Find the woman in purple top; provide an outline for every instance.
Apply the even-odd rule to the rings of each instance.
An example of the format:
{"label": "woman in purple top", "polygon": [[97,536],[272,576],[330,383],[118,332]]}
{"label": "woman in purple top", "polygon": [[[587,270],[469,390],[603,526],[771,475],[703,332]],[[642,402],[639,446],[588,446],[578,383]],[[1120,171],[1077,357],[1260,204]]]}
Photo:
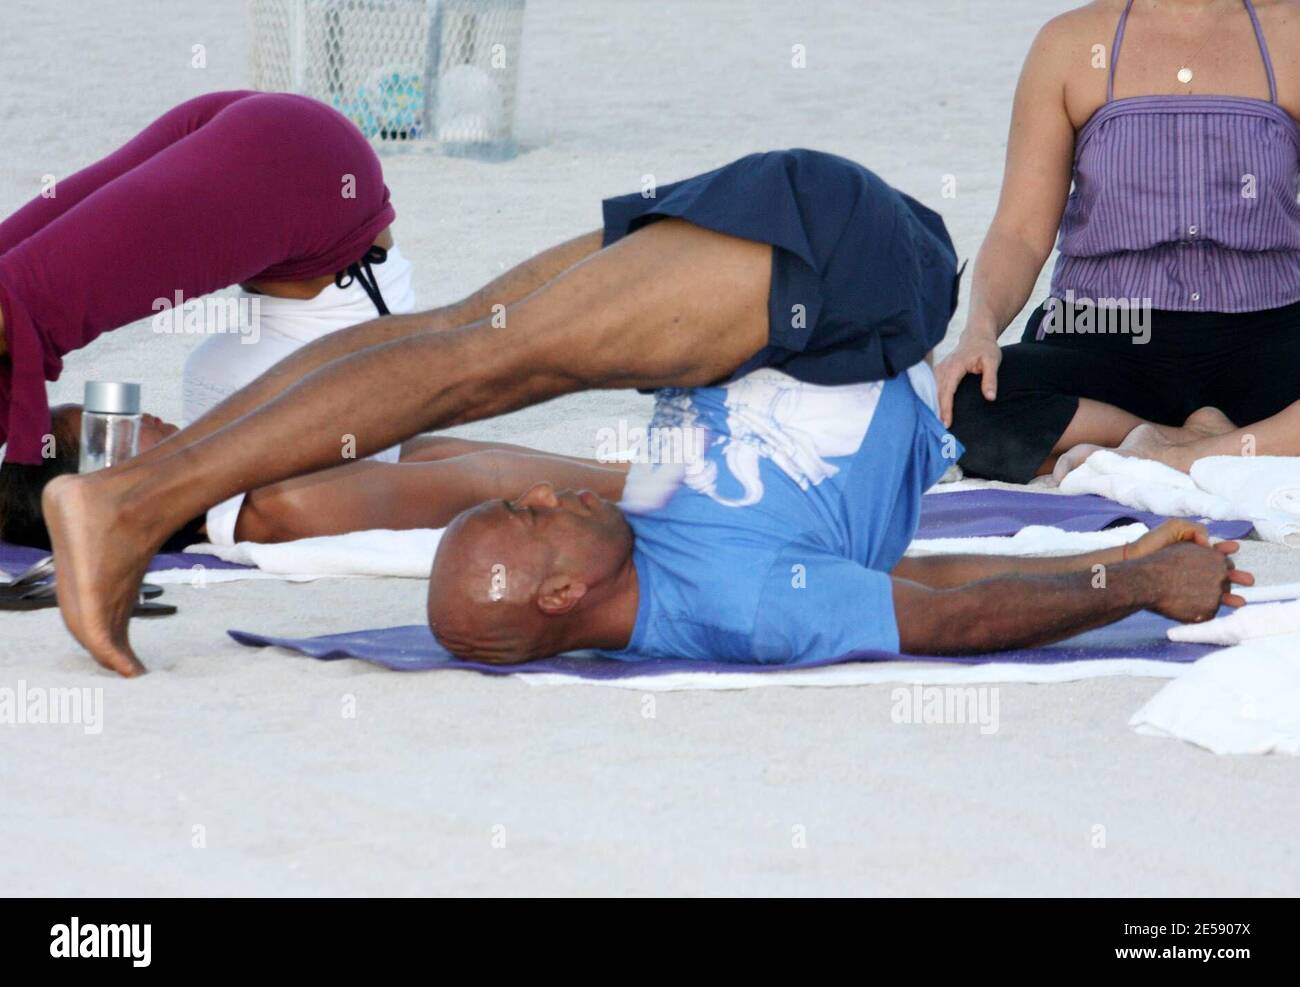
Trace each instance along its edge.
{"label": "woman in purple top", "polygon": [[[968,320],[957,347],[937,368],[942,416],[967,449],[960,465],[973,475],[1019,482],[1056,469],[1058,476],[1097,446],[1117,447],[1184,467],[1204,453],[1241,452],[1241,426],[1248,426],[1259,454],[1300,454],[1300,131],[1300,66],[1290,57],[1274,62],[1269,53],[1300,49],[1300,4],[1283,0],[1099,0],[1049,21],[1033,43],[1016,93],[1001,201],[976,261]],[[1019,343],[998,347],[998,337],[1027,301],[1055,240],[1059,253],[1048,300],[1034,311]]]}

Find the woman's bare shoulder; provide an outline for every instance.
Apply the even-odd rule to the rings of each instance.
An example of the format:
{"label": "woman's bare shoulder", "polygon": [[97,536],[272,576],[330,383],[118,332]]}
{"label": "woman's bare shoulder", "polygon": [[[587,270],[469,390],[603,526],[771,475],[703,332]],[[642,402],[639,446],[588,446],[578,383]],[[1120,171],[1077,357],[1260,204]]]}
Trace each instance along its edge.
{"label": "woman's bare shoulder", "polygon": [[1093,44],[1100,43],[1109,46],[1119,17],[1125,5],[1123,0],[1096,0],[1064,12],[1048,20],[1041,28],[1035,41],[1035,47],[1050,47],[1058,52],[1063,48],[1075,48],[1082,45],[1089,51]]}
{"label": "woman's bare shoulder", "polygon": [[1254,0],[1276,75],[1279,103],[1294,117],[1300,120],[1300,0]]}
{"label": "woman's bare shoulder", "polygon": [[1096,0],[1053,17],[1041,27],[1026,60],[1022,86],[1027,82],[1036,99],[1042,99],[1045,92],[1059,93],[1067,116],[1075,130],[1087,120],[1106,96],[1106,68],[1109,64],[1116,25],[1124,7],[1124,0]]}

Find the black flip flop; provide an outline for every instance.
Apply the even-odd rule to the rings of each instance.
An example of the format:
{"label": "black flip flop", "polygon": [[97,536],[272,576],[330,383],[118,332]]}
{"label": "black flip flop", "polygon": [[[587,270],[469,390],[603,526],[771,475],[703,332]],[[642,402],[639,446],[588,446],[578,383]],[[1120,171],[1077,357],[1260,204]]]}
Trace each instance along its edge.
{"label": "black flip flop", "polygon": [[[53,557],[45,557],[8,583],[0,585],[0,602],[10,596],[21,597],[33,588],[51,582],[55,573]],[[155,599],[163,594],[163,589],[153,584],[143,583],[140,590],[143,599]]]}
{"label": "black flip flop", "polygon": [[[51,583],[43,583],[32,586],[21,592],[0,594],[0,612],[26,612],[57,608],[58,604],[55,585]],[[132,616],[144,618],[170,616],[178,612],[175,606],[142,600],[133,609]]]}
{"label": "black flip flop", "polygon": [[31,589],[47,582],[53,578],[55,572],[53,558],[48,556],[40,560],[6,584],[0,585],[0,595],[14,595],[19,596]]}

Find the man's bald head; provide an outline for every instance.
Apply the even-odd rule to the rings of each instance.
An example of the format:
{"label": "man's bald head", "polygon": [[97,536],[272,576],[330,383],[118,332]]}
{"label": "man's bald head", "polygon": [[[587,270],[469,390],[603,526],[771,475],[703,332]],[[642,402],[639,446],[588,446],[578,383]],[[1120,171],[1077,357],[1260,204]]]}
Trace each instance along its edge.
{"label": "man's bald head", "polygon": [[592,590],[614,578],[631,557],[632,534],[618,507],[589,492],[556,491],[548,484],[537,484],[516,501],[492,500],[460,514],[444,533],[431,572],[428,606],[428,620],[437,640],[458,658],[491,663],[514,663],[558,653],[573,636],[573,620],[580,620]]}

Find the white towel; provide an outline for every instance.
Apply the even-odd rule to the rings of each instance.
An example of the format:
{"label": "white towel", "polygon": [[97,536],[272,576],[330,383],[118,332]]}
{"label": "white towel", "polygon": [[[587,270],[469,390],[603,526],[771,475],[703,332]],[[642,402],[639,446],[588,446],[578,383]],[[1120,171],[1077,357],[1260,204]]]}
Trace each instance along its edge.
{"label": "white towel", "polygon": [[1300,582],[1260,585],[1248,587],[1239,586],[1235,588],[1236,594],[1242,597],[1249,603],[1257,603],[1300,599]]}
{"label": "white towel", "polygon": [[1300,753],[1300,634],[1254,640],[1204,657],[1166,686],[1131,718],[1130,723],[1141,734],[1183,739],[1220,754]]}
{"label": "white towel", "polygon": [[196,564],[190,567],[151,571],[146,575],[146,582],[158,585],[186,585],[197,588],[201,588],[220,583],[253,580],[278,580],[294,582],[307,582],[321,577],[305,574],[280,574],[265,572],[258,569],[211,569],[201,564]]}
{"label": "white towel", "polygon": [[1191,477],[1199,488],[1226,499],[1244,516],[1253,521],[1261,539],[1300,548],[1300,457],[1215,456],[1199,460],[1191,467]]}
{"label": "white towel", "polygon": [[906,555],[916,557],[941,554],[969,554],[1019,556],[1042,556],[1080,554],[1103,548],[1115,547],[1133,542],[1150,530],[1140,522],[1095,532],[1070,532],[1056,527],[1032,525],[1024,528],[1012,536],[998,536],[916,539],[909,545]]}
{"label": "white towel", "polygon": [[977,665],[906,661],[851,663],[812,668],[794,668],[757,674],[722,672],[684,672],[613,679],[594,679],[556,673],[516,673],[511,677],[533,687],[608,687],[645,692],[694,691],[723,691],[775,687],[840,687],[890,683],[938,685],[965,685],[1011,683],[1047,684],[1122,675],[1173,679],[1186,673],[1193,665],[1126,657],[1046,664],[1032,663],[993,663]]}
{"label": "white towel", "polygon": [[1060,482],[1061,492],[1102,494],[1127,506],[1156,513],[1207,520],[1250,520],[1262,540],[1300,548],[1300,457],[1208,457],[1193,464],[1190,476],[1157,462],[1121,456],[1109,450],[1097,450]]}
{"label": "white towel", "polygon": [[277,544],[241,542],[231,546],[200,544],[188,547],[186,552],[214,555],[226,561],[255,566],[264,573],[287,579],[301,579],[328,576],[387,576],[413,578],[428,578],[435,553],[444,529],[387,530],[377,529],[339,535],[310,538]]}
{"label": "white towel", "polygon": [[1261,603],[1249,604],[1226,616],[1198,624],[1181,624],[1171,628],[1166,632],[1169,639],[1174,641],[1226,645],[1234,645],[1253,639],[1300,633],[1300,599],[1287,602]]}
{"label": "white towel", "polygon": [[1130,507],[1163,515],[1218,520],[1232,520],[1244,518],[1240,508],[1226,498],[1200,489],[1190,476],[1158,462],[1122,456],[1108,450],[1098,450],[1064,478],[1059,486],[1062,492],[1073,494],[1098,494]]}
{"label": "white towel", "polygon": [[[159,583],[202,581],[213,582],[262,577],[303,580],[332,576],[380,576],[427,579],[443,529],[426,529],[399,531],[378,529],[335,536],[323,536],[276,544],[242,542],[231,546],[198,544],[186,548],[187,553],[210,554],[229,562],[257,567],[251,571],[179,569],[165,573],[150,573],[150,579]],[[914,540],[907,554],[920,556],[946,553],[1002,555],[1047,555],[1081,553],[1131,542],[1147,532],[1146,525],[1133,524],[1099,532],[1070,532],[1047,526],[1030,526],[1013,536]]]}

